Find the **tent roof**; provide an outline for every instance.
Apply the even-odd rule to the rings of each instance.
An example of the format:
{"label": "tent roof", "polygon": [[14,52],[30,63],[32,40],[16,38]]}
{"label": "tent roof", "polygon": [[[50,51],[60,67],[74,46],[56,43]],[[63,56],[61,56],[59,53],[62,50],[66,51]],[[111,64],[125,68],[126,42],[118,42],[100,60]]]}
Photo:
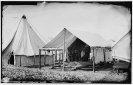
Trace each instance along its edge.
{"label": "tent roof", "polygon": [[[39,53],[39,48],[42,48],[45,44],[37,34],[33,28],[31,26],[27,20],[26,16],[24,16],[26,15],[22,16],[22,18],[16,31],[10,36],[14,36],[15,37],[10,37],[9,41],[8,39],[5,43],[3,43],[2,47],[2,51],[4,51],[4,53],[9,53],[13,51],[15,55],[30,55],[28,56],[36,54],[38,55]],[[11,50],[6,50],[9,49]]]}
{"label": "tent roof", "polygon": [[94,33],[92,33],[84,31],[75,30],[69,29],[63,29],[57,36],[44,46],[45,49],[45,47],[49,48],[53,48],[51,47],[58,48],[62,48],[63,46],[63,41],[65,30],[66,32],[65,38],[66,48],[70,46],[76,39],[77,38],[78,38],[87,44],[92,47],[95,46],[99,46],[104,47],[109,46],[107,41],[102,37],[98,34]]}
{"label": "tent roof", "polygon": [[119,59],[130,62],[131,58],[131,31],[130,31],[125,35],[117,42],[112,46],[113,52],[114,59],[115,58]]}
{"label": "tent roof", "polygon": [[116,45],[120,42],[122,41],[122,38],[123,40],[126,36],[130,35],[131,31],[130,29],[124,36],[117,41],[112,44],[112,47],[116,47],[114,46]]}

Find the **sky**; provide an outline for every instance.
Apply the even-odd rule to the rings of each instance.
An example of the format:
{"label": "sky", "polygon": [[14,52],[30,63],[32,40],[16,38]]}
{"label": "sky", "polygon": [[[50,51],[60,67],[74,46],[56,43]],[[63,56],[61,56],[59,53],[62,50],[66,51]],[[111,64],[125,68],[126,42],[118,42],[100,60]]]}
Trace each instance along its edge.
{"label": "sky", "polygon": [[38,31],[40,35],[48,41],[50,41],[50,39],[55,37],[63,28],[73,29],[87,31],[94,33],[98,33],[99,34],[108,41],[111,39],[115,41],[119,40],[122,36],[123,36],[129,31],[131,27],[130,23],[131,17],[130,13],[128,9],[124,7],[112,5],[95,4],[83,3],[40,3],[37,5],[9,5],[3,12],[3,22],[2,33],[3,37],[8,37],[15,30],[16,30],[18,24],[23,14],[25,14],[28,20],[32,25],[34,29]]}

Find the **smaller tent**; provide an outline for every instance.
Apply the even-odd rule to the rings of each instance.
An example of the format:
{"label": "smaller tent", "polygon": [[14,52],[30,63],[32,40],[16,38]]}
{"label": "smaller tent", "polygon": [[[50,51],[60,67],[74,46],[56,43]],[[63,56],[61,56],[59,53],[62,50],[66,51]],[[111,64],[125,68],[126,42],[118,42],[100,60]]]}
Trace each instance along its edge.
{"label": "smaller tent", "polygon": [[[47,43],[44,43],[37,33],[33,28],[29,22],[28,21],[25,15],[23,15],[19,23],[17,28],[13,34],[12,32],[11,38],[9,35],[9,38],[3,42],[2,47],[2,65],[6,65],[10,63],[11,59],[14,63],[14,65],[19,66],[27,66],[36,64],[39,65],[39,60],[38,62],[39,58],[38,56],[35,57],[34,55],[39,55],[39,48],[41,48]],[[12,59],[11,52],[14,55]]]}
{"label": "smaller tent", "polygon": [[112,54],[114,58],[122,60],[129,62],[131,61],[131,30],[126,34],[118,41],[112,45],[113,54]]}
{"label": "smaller tent", "polygon": [[[95,63],[97,63],[107,61],[112,61],[111,51],[111,47],[109,47],[108,43],[103,37],[96,33],[93,33],[84,31],[68,29],[63,29],[59,34],[43,47],[46,48],[58,48],[63,49],[64,43],[63,45],[64,36],[65,34],[65,54],[67,55],[65,59],[64,57],[65,60],[74,61],[86,61],[91,60],[92,57],[89,55],[93,54],[92,55],[94,54],[95,58]],[[94,48],[94,51],[91,49]]]}

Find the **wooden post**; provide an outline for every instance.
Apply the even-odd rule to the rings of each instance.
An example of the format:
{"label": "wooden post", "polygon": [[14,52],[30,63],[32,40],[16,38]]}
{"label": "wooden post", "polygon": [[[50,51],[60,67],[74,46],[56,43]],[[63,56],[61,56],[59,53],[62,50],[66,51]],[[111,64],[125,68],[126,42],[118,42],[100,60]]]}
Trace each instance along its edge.
{"label": "wooden post", "polygon": [[58,52],[59,54],[59,60],[58,61],[60,65],[60,51]]}
{"label": "wooden post", "polygon": [[104,47],[103,51],[104,53],[104,66],[106,69],[106,57],[105,52],[106,52]]}
{"label": "wooden post", "polygon": [[45,67],[45,62],[46,52],[44,51],[45,52],[44,57],[44,65]]}
{"label": "wooden post", "polygon": [[[62,50],[61,57],[61,64],[63,65],[63,52]],[[62,68],[63,71],[63,66]]]}
{"label": "wooden post", "polygon": [[41,49],[39,49],[39,65],[41,71]]}
{"label": "wooden post", "polygon": [[34,53],[34,67],[35,65],[35,59],[36,55]]}
{"label": "wooden post", "polygon": [[57,50],[55,50],[55,63],[57,60]]}
{"label": "wooden post", "polygon": [[54,55],[52,50],[52,52],[53,62],[53,67],[54,65]]}
{"label": "wooden post", "polygon": [[93,50],[93,72],[95,72],[95,59],[94,52],[94,48],[92,48]]}
{"label": "wooden post", "polygon": [[[55,53],[53,56],[54,60],[53,58],[54,62],[54,67],[55,65]],[[54,50],[53,52],[55,52]]]}
{"label": "wooden post", "polygon": [[64,66],[65,54],[65,41],[66,29],[64,27],[64,34],[63,45],[64,45],[63,50],[63,69],[62,69],[64,72]]}
{"label": "wooden post", "polygon": [[20,68],[21,66],[21,54],[20,56]]}

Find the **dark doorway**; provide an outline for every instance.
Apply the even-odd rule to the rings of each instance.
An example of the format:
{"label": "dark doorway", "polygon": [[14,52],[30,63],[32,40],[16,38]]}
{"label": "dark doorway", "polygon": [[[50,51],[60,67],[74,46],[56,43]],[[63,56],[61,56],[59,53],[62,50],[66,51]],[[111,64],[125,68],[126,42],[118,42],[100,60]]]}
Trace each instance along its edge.
{"label": "dark doorway", "polygon": [[68,51],[69,60],[72,61],[89,61],[90,55],[90,50],[91,50],[89,45],[88,45],[81,40],[77,38],[73,43],[69,46]]}
{"label": "dark doorway", "polygon": [[14,65],[14,55],[12,51],[9,61],[9,65],[10,64]]}

